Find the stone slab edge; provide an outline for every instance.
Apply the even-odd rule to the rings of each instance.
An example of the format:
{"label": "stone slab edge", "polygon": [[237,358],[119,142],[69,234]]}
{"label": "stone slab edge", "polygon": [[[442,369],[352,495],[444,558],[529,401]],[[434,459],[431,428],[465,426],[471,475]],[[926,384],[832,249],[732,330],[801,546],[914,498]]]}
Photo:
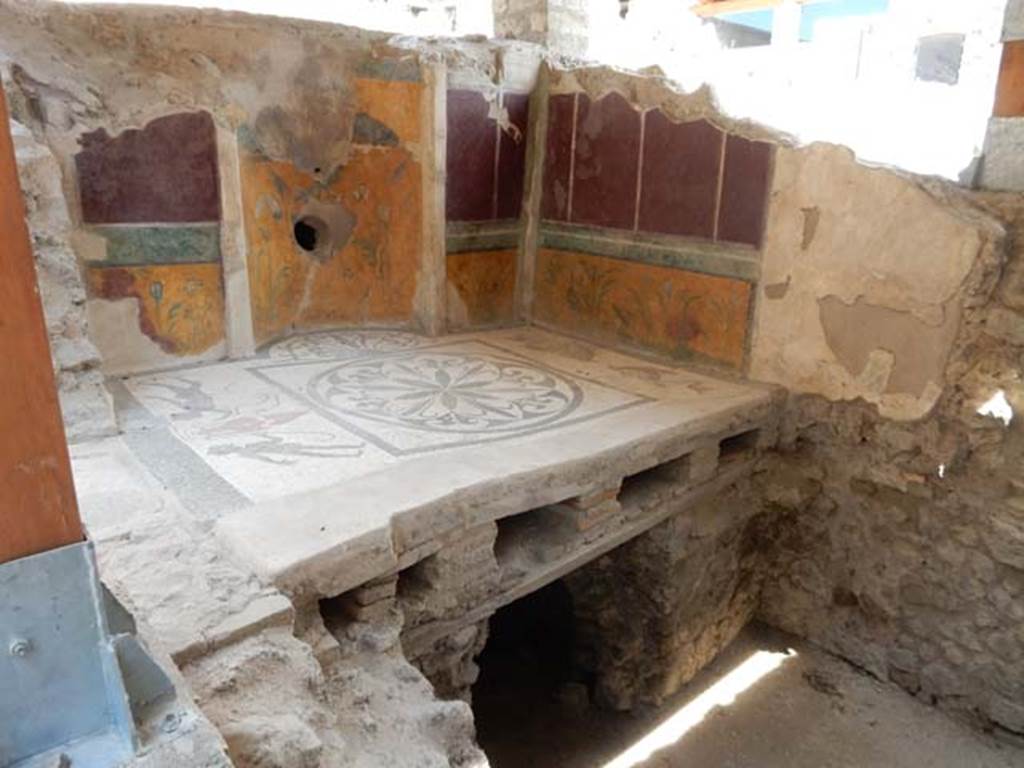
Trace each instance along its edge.
{"label": "stone slab edge", "polygon": [[[633,436],[595,451],[592,440],[572,441],[564,432],[555,436],[562,459],[547,462],[541,441],[531,441],[512,450],[503,444],[477,448],[469,460],[452,464],[448,472],[438,473],[436,458],[426,458],[401,467],[403,483],[396,483],[394,474],[384,470],[347,483],[277,500],[220,519],[214,532],[238,559],[298,602],[338,595],[410,562],[405,554],[418,548],[424,555],[431,551],[430,541],[447,533],[564,500],[587,490],[597,481],[633,474],[677,457],[712,439],[768,425],[777,413],[781,399],[773,389],[751,390],[741,401],[722,405],[711,413],[640,435],[634,428]],[[629,434],[633,414],[624,413],[616,424],[606,424],[604,428]],[[502,466],[502,476],[495,480],[492,466]]]}

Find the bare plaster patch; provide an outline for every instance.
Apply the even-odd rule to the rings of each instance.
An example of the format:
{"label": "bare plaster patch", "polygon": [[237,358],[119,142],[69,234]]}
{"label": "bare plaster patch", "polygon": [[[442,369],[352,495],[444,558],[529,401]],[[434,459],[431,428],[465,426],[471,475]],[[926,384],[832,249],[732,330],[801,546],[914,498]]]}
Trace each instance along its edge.
{"label": "bare plaster patch", "polygon": [[945,312],[944,322],[938,325],[924,323],[909,312],[869,304],[861,299],[849,305],[833,296],[818,299],[822,327],[829,347],[839,362],[854,378],[860,378],[871,364],[872,357],[878,350],[886,350],[893,360],[884,387],[874,393],[901,393],[920,397],[929,382],[941,382],[948,353],[957,329],[959,312],[951,308]]}
{"label": "bare plaster patch", "polygon": [[141,331],[138,300],[132,299],[91,299],[86,302],[87,314],[90,326],[90,337],[94,340],[102,358],[104,374],[111,375],[176,367],[193,363],[221,359],[225,354],[225,342],[219,342],[199,356],[170,355],[164,352],[159,345]]}
{"label": "bare plaster patch", "polygon": [[820,209],[816,205],[802,209],[804,220],[803,233],[801,243],[801,250],[806,251],[814,241],[821,215]]}
{"label": "bare plaster patch", "polygon": [[946,365],[958,326],[965,282],[979,255],[1005,235],[1001,225],[972,206],[952,187],[928,185],[914,178],[858,164],[849,149],[819,144],[801,149],[779,146],[762,262],[762,284],[767,301],[757,303],[749,374],[800,392],[819,394],[834,400],[864,399],[877,404],[883,415],[898,419],[919,419],[932,408],[944,386]]}
{"label": "bare plaster patch", "polygon": [[779,300],[784,298],[789,288],[790,283],[790,279],[788,276],[785,282],[769,284],[764,286],[764,293],[767,298],[773,300]]}
{"label": "bare plaster patch", "polygon": [[107,238],[84,229],[78,229],[70,232],[69,239],[74,250],[81,260],[87,263],[101,263],[107,261]]}

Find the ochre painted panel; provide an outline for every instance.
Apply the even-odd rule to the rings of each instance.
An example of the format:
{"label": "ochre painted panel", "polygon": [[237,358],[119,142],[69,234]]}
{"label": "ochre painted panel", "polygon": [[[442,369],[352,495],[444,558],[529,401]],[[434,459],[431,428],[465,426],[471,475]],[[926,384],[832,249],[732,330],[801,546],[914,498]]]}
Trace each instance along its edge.
{"label": "ochre painted panel", "polygon": [[[243,201],[254,327],[257,341],[265,341],[292,328],[312,328],[335,325],[404,324],[411,321],[420,266],[422,199],[420,166],[408,150],[397,147],[354,148],[348,162],[327,179],[319,180],[286,162],[269,160],[254,154],[243,157],[241,167]],[[307,215],[316,217],[328,225],[325,248],[311,253],[300,248],[294,237],[294,222]]]}
{"label": "ochre painted panel", "polygon": [[510,324],[514,319],[514,300],[517,252],[513,250],[496,250],[448,254],[447,259],[447,303],[448,325],[450,331]]}
{"label": "ochre painted panel", "polygon": [[356,114],[364,114],[384,127],[394,135],[400,143],[420,141],[420,119],[423,84],[419,82],[359,79],[355,80]]}
{"label": "ochre painted panel", "polygon": [[91,267],[87,269],[88,292],[91,298],[114,300],[135,299],[139,304],[140,330],[170,355],[198,355],[225,339],[224,309],[224,291],[220,263],[205,263],[125,267]]}
{"label": "ochre painted panel", "polygon": [[743,363],[747,332],[750,285],[739,280],[567,251],[541,249],[538,254],[535,290],[534,313],[539,321],[571,333],[606,342],[621,342],[642,347],[683,360],[711,360],[737,368]]}

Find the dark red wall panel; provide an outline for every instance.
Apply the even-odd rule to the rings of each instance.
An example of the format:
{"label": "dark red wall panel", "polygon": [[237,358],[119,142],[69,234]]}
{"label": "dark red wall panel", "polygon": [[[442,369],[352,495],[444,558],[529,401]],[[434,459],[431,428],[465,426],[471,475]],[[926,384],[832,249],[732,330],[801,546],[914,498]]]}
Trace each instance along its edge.
{"label": "dark red wall panel", "polygon": [[103,129],[84,135],[81,140],[83,149],[76,155],[76,160],[83,218],[86,223],[148,223],[217,221],[220,216],[215,126],[208,112],[172,115],[154,120],[140,130],[129,130],[112,139]]}
{"label": "dark red wall panel", "polygon": [[707,238],[713,238],[723,135],[721,131],[706,121],[675,123],[658,110],[652,110],[645,116],[643,163],[639,219],[639,230]]}
{"label": "dark red wall panel", "polygon": [[519,218],[522,204],[526,163],[526,145],[529,110],[529,95],[506,93],[503,97],[503,104],[508,114],[509,121],[516,131],[502,130],[499,141],[497,209],[497,219]]}
{"label": "dark red wall panel", "polygon": [[641,117],[620,94],[612,93],[595,102],[580,94],[577,115],[571,217],[571,222],[625,229],[633,229],[636,203],[636,189],[641,127]]}
{"label": "dark red wall panel", "polygon": [[493,219],[494,214],[495,154],[497,147],[496,122],[488,117],[489,105],[482,93],[465,90],[449,90],[447,94],[447,155],[446,218],[451,221],[475,221]]}
{"label": "dark red wall panel", "polygon": [[560,221],[567,221],[570,183],[570,177],[574,124],[573,123],[575,94],[560,94],[549,97],[548,119],[541,212],[541,218]]}
{"label": "dark red wall panel", "polygon": [[718,228],[718,239],[722,241],[744,243],[760,247],[763,234],[772,162],[772,145],[764,142],[751,141],[731,134],[726,143],[722,196]]}

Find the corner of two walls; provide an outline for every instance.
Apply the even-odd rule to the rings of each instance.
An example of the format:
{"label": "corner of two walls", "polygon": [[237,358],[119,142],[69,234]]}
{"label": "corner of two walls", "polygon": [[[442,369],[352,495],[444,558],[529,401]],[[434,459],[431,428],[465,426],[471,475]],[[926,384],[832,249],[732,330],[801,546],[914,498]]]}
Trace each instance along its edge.
{"label": "corner of two walls", "polygon": [[659,99],[637,98],[635,91],[651,78],[602,70],[553,71],[549,72],[541,183],[533,192],[537,223],[531,315],[536,324],[586,338],[694,363],[741,371],[746,367],[775,145],[725,129],[710,108],[696,108],[697,100],[664,89]]}
{"label": "corner of two walls", "polygon": [[[426,130],[432,103],[424,64],[398,55],[393,59],[366,58],[349,68],[334,100],[334,133],[315,148],[316,130],[300,132],[286,110],[264,109],[237,122],[237,127],[203,109],[166,115],[112,137],[102,129],[83,135],[75,159],[82,225],[73,237],[85,269],[91,334],[101,352],[106,373],[120,374],[250,354],[258,346],[290,332],[340,326],[409,327],[436,332],[442,304],[429,296],[431,230],[425,225],[424,201],[429,195],[435,153]],[[297,243],[293,228],[300,219],[316,227],[319,240],[310,251]],[[318,98],[310,89],[306,101]]]}
{"label": "corner of two walls", "polygon": [[[262,343],[293,331],[332,327],[428,327],[417,306],[425,263],[424,198],[424,155],[429,163],[430,137],[424,127],[428,105],[423,67],[416,61],[374,59],[358,63],[347,72],[347,87],[336,115],[315,115],[319,122],[335,121],[348,130],[335,137],[335,152],[313,147],[301,156],[278,159],[287,153],[268,153],[268,137],[287,130],[289,118],[264,112],[240,131],[241,185],[256,343]],[[298,244],[294,230],[299,221],[316,231],[316,243]]]}
{"label": "corner of two walls", "polygon": [[494,80],[479,71],[464,69],[449,70],[446,104],[446,181],[445,204],[446,236],[446,328],[451,331],[507,326],[521,318],[516,303],[521,274],[520,257],[523,234],[523,208],[531,118],[531,90],[535,87],[536,62],[519,67],[510,67]]}

